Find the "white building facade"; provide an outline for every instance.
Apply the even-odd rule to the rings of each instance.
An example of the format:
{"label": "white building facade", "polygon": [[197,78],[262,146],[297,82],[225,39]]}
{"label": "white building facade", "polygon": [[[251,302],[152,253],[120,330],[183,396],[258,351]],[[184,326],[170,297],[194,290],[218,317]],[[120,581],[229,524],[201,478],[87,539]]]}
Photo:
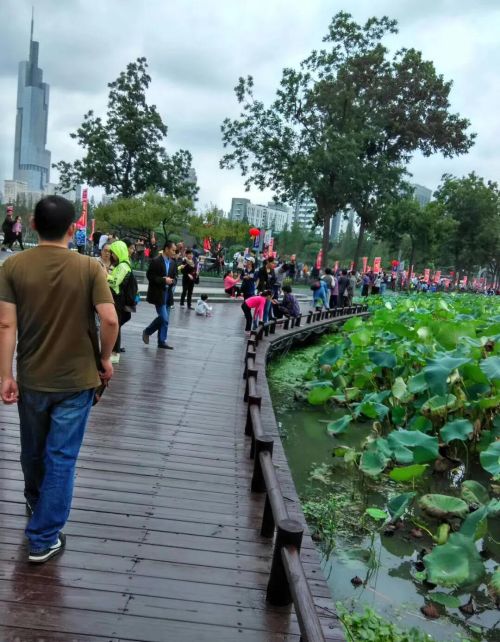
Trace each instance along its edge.
{"label": "white building facade", "polygon": [[247,222],[250,226],[266,229],[270,229],[274,232],[282,232],[285,228],[290,229],[293,219],[293,211],[287,206],[271,202],[266,205],[252,204],[249,199],[237,198],[233,198],[229,218],[232,220],[243,221]]}

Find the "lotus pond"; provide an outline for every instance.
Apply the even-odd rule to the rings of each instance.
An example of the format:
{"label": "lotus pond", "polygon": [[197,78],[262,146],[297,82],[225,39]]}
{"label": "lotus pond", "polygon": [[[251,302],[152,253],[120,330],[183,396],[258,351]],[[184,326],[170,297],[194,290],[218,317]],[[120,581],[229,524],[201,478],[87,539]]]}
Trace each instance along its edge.
{"label": "lotus pond", "polygon": [[274,360],[269,366],[268,379],[290,466],[312,533],[324,552],[324,566],[334,600],[351,609],[367,605],[403,628],[415,627],[430,634],[434,640],[500,641],[500,303],[498,299],[469,295],[417,295],[408,297],[372,298],[370,319],[351,319],[315,344]]}

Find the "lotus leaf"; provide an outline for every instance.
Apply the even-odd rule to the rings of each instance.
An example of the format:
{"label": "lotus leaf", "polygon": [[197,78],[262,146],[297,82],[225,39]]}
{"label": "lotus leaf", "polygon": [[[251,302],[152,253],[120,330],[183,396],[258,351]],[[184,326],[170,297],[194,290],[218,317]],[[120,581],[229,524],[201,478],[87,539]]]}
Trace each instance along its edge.
{"label": "lotus leaf", "polygon": [[424,376],[429,388],[433,394],[441,395],[445,395],[448,389],[447,380],[449,376],[454,370],[468,362],[469,358],[452,357],[442,353],[437,353],[435,359],[431,360],[423,370]]}
{"label": "lotus leaf", "polygon": [[432,415],[441,416],[445,416],[449,410],[453,408],[456,404],[457,400],[456,396],[452,394],[440,396],[438,395],[434,396],[424,403],[421,408],[422,412],[427,412]]}
{"label": "lotus leaf", "polygon": [[386,417],[389,411],[389,408],[383,404],[370,401],[364,401],[357,405],[356,412],[357,417],[361,414],[367,417],[373,419],[377,419],[381,421]]}
{"label": "lotus leaf", "polygon": [[474,541],[483,538],[487,531],[487,523],[488,509],[486,506],[482,506],[477,510],[469,514],[464,521],[460,529],[460,533]]}
{"label": "lotus leaf", "polygon": [[355,346],[363,346],[361,347],[367,346],[371,343],[372,339],[372,333],[364,327],[357,332],[351,335],[350,334],[350,339]]}
{"label": "lotus leaf", "polygon": [[344,350],[343,345],[336,345],[326,349],[319,357],[319,365],[332,365],[336,363],[343,354]]}
{"label": "lotus leaf", "polygon": [[352,420],[351,416],[345,414],[344,416],[334,421],[328,423],[327,428],[328,433],[334,435],[343,433],[348,427]]}
{"label": "lotus leaf", "polygon": [[392,386],[392,394],[396,399],[401,400],[407,395],[407,386],[402,377],[397,377],[394,382]]}
{"label": "lotus leaf", "polygon": [[388,436],[387,441],[393,453],[394,458],[400,463],[408,464],[411,463],[421,464],[433,461],[438,457],[438,438],[416,431],[401,430],[392,431]]}
{"label": "lotus leaf", "polygon": [[477,364],[467,363],[460,367],[460,370],[464,379],[464,380],[480,384],[488,384],[488,378]]}
{"label": "lotus leaf", "polygon": [[404,422],[406,417],[406,411],[404,407],[398,406],[391,409],[391,417],[393,424],[397,426],[401,426]]}
{"label": "lotus leaf", "polygon": [[500,500],[498,499],[491,499],[487,505],[488,513],[488,515],[492,517],[496,517],[500,516]]}
{"label": "lotus leaf", "polygon": [[308,402],[312,405],[321,405],[328,401],[335,393],[335,389],[328,383],[320,382],[313,385],[308,394]]}
{"label": "lotus leaf", "polygon": [[413,394],[417,394],[423,392],[428,389],[428,385],[425,376],[424,372],[421,372],[416,375],[412,377],[408,380],[408,391]]}
{"label": "lotus leaf", "polygon": [[481,361],[479,365],[483,373],[487,376],[489,381],[493,381],[500,380],[500,357],[496,356],[491,356]]}
{"label": "lotus leaf", "polygon": [[345,322],[342,329],[346,332],[351,332],[356,329],[363,325],[363,321],[361,318],[357,317],[352,317],[352,318]]}
{"label": "lotus leaf", "polygon": [[434,592],[429,594],[428,593],[428,598],[433,602],[449,608],[458,608],[461,604],[461,600],[457,597],[446,593],[440,592]]}
{"label": "lotus leaf", "polygon": [[500,475],[500,439],[490,444],[487,449],[480,453],[480,461],[483,468],[488,472],[493,475]]}
{"label": "lotus leaf", "polygon": [[446,423],[440,432],[441,437],[445,443],[449,443],[454,440],[466,441],[473,432],[474,428],[470,421],[463,419],[457,419],[450,422]]}
{"label": "lotus leaf", "polygon": [[408,425],[408,430],[417,430],[421,432],[427,433],[427,432],[431,431],[433,426],[431,421],[427,418],[421,415],[415,415],[410,421]]}
{"label": "lotus leaf", "polygon": [[370,476],[377,476],[385,469],[390,459],[390,458],[386,456],[379,450],[367,450],[362,453],[360,464],[360,470]]}
{"label": "lotus leaf", "polygon": [[415,492],[409,492],[398,495],[394,497],[389,500],[387,508],[391,516],[392,521],[396,521],[402,517],[413,501],[417,493]]}
{"label": "lotus leaf", "polygon": [[434,584],[451,588],[476,583],[484,576],[484,565],[473,541],[460,533],[452,533],[446,544],[434,548],[431,553],[423,558],[427,573],[427,580]]}
{"label": "lotus leaf", "polygon": [[418,503],[420,508],[425,511],[428,515],[438,518],[448,518],[453,516],[463,518],[468,514],[469,508],[466,502],[459,498],[446,495],[436,494],[426,494],[419,498]]}
{"label": "lotus leaf", "polygon": [[500,407],[500,394],[497,394],[496,396],[488,398],[484,398],[479,400],[478,404],[481,409],[498,408]]}
{"label": "lotus leaf", "polygon": [[378,366],[391,369],[395,368],[397,364],[396,357],[392,354],[388,352],[378,351],[370,351],[369,356],[370,360]]}
{"label": "lotus leaf", "polygon": [[378,521],[382,520],[386,520],[388,516],[386,512],[385,511],[378,508],[373,507],[365,509],[365,514]]}
{"label": "lotus leaf", "polygon": [[399,482],[405,482],[412,481],[422,476],[427,468],[428,468],[428,464],[415,464],[407,466],[394,468],[389,474],[389,477],[393,480]]}
{"label": "lotus leaf", "polygon": [[488,503],[490,498],[487,489],[480,483],[474,480],[467,480],[463,482],[461,489],[461,497],[470,505],[483,505]]}

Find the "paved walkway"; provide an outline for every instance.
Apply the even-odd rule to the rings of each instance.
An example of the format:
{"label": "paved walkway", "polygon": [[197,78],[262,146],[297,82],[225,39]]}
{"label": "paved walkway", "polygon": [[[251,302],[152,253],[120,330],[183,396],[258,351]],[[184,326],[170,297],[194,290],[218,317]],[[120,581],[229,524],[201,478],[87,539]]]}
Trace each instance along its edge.
{"label": "paved walkway", "polygon": [[[93,411],[80,458],[72,512],[67,528],[67,549],[62,556],[39,567],[29,567],[22,533],[25,523],[19,455],[17,410],[13,407],[0,406],[0,641],[145,642],[271,642],[300,640],[298,625],[292,608],[270,608],[264,601],[271,556],[271,544],[259,536],[263,497],[249,493],[251,466],[248,456],[248,440],[243,433],[244,418],[242,370],[244,346],[242,314],[239,307],[216,305],[213,318],[205,319],[175,307],[169,338],[176,350],[163,352],[141,343],[140,333],[152,314],[152,307],[143,304],[123,332],[126,349],[109,390]],[[332,604],[314,545],[307,534],[301,556],[329,640],[343,639],[331,612]],[[280,442],[273,456],[292,513],[302,516]],[[266,394],[263,410],[274,423]]]}

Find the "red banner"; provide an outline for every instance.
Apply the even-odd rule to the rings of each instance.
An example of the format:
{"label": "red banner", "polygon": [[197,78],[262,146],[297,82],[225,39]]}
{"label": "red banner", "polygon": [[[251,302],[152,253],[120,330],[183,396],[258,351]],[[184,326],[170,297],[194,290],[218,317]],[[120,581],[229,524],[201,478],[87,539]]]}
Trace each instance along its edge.
{"label": "red banner", "polygon": [[206,251],[210,251],[211,247],[211,241],[209,237],[205,237],[203,241],[203,249],[206,253]]}
{"label": "red banner", "polygon": [[339,268],[339,261],[337,260],[336,262],[335,260],[334,269],[335,274],[338,270]]}
{"label": "red banner", "polygon": [[88,189],[84,188],[82,191],[82,206],[81,215],[76,223],[77,229],[86,229],[87,225],[87,218],[88,196]]}
{"label": "red banner", "polygon": [[323,257],[323,254],[322,249],[320,249],[317,256],[316,263],[315,261],[315,266],[317,269],[321,269]]}
{"label": "red banner", "polygon": [[430,270],[431,269],[428,268],[424,269],[424,281],[427,283],[429,283],[430,279]]}
{"label": "red banner", "polygon": [[350,265],[350,272],[352,272],[354,268],[354,262],[352,261]]}
{"label": "red banner", "polygon": [[435,283],[439,283],[441,276],[441,271],[436,271],[434,275],[434,281]]}
{"label": "red banner", "polygon": [[363,272],[365,273],[367,270],[368,257],[362,257],[363,267]]}
{"label": "red banner", "polygon": [[374,260],[373,267],[373,271],[376,275],[377,274],[381,271],[381,257],[375,257]]}

